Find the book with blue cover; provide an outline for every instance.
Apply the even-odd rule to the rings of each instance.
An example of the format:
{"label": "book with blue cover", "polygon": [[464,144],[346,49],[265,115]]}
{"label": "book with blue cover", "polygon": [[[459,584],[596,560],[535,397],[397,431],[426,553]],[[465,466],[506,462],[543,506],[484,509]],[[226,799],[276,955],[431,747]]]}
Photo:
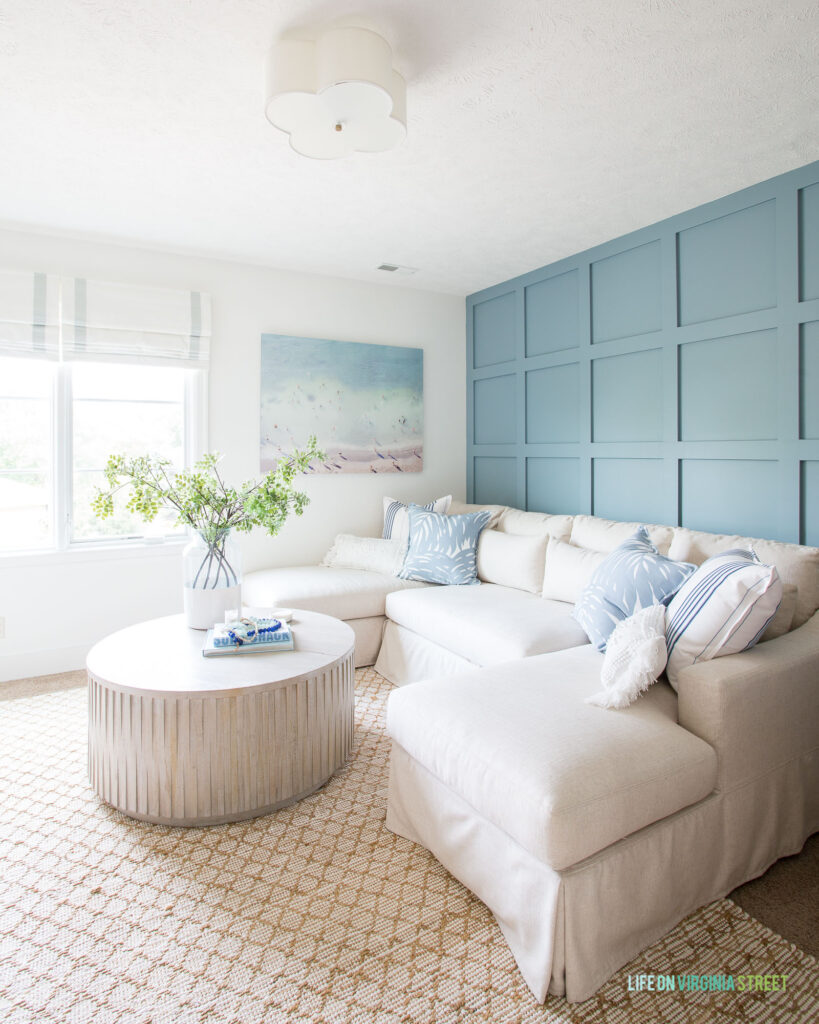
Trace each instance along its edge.
{"label": "book with blue cover", "polygon": [[262,653],[273,653],[281,651],[292,651],[294,647],[292,631],[285,623],[270,619],[254,619],[255,632],[251,629],[240,633],[226,625],[220,625],[208,630],[202,652],[204,657],[239,654]]}

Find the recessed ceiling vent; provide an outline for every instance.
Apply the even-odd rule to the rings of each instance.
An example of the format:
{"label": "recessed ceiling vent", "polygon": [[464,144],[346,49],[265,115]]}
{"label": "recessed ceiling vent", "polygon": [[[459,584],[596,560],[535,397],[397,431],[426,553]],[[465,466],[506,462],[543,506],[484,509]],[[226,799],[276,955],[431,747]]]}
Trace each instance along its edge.
{"label": "recessed ceiling vent", "polygon": [[414,274],[417,272],[417,268],[387,263],[383,263],[377,267],[378,270],[393,273],[408,275]]}

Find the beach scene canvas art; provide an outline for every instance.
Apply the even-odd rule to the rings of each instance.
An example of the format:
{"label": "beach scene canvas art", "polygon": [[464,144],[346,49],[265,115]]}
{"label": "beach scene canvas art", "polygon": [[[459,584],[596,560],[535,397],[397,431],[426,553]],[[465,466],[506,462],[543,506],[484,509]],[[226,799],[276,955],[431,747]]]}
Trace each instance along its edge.
{"label": "beach scene canvas art", "polygon": [[354,473],[419,472],[423,467],[423,349],[263,334],[261,340],[261,471],[274,469],[280,457],[305,444],[312,433],[328,457],[322,462],[311,462],[311,473]]}

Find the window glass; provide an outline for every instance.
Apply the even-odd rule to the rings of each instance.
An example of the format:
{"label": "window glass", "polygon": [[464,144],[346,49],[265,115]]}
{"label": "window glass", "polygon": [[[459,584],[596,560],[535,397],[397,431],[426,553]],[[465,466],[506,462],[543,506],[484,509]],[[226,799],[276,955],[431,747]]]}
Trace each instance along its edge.
{"label": "window glass", "polygon": [[72,447],[73,483],[72,539],[76,541],[98,540],[108,537],[157,537],[180,531],[171,512],[162,511],[150,525],[126,508],[128,489],[115,499],[115,515],[106,520],[98,520],[90,506],[96,488],[105,486],[103,471],[110,454],[138,455],[150,453],[169,458],[177,469],[184,465],[185,399],[186,370],[125,365],[76,363],[71,366],[73,439]]}
{"label": "window glass", "polygon": [[53,364],[35,359],[16,359],[1,357],[0,362],[0,551],[18,551],[51,546],[52,496],[51,456]]}

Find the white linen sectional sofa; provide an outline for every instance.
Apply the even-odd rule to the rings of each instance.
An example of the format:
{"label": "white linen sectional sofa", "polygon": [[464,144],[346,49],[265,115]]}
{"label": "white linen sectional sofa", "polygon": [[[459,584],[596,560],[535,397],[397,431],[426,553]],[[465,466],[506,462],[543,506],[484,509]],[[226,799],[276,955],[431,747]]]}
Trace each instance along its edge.
{"label": "white linen sectional sofa", "polygon": [[[777,858],[798,852],[819,821],[819,549],[655,525],[648,532],[661,555],[698,564],[724,549],[752,546],[761,560],[776,566],[789,595],[763,641],[748,651],[689,666],[679,674],[676,693],[662,678],[626,710],[612,711],[584,703],[599,688],[602,658],[571,616],[573,601],[601,560],[639,526],[586,516],[550,516],[490,505],[494,517],[481,537],[477,562],[482,586],[446,587],[413,583],[380,573],[324,566],[269,570],[247,576],[243,598],[250,605],[280,604],[326,612],[347,620],[356,632],[357,664],[370,664],[401,687],[390,696],[387,727],[393,741],[387,827],[427,848],[493,911],[531,991],[541,1002],[549,991],[575,1001],[589,998],[615,971],[689,913],[766,870]],[[478,508],[454,503],[450,515]]]}

